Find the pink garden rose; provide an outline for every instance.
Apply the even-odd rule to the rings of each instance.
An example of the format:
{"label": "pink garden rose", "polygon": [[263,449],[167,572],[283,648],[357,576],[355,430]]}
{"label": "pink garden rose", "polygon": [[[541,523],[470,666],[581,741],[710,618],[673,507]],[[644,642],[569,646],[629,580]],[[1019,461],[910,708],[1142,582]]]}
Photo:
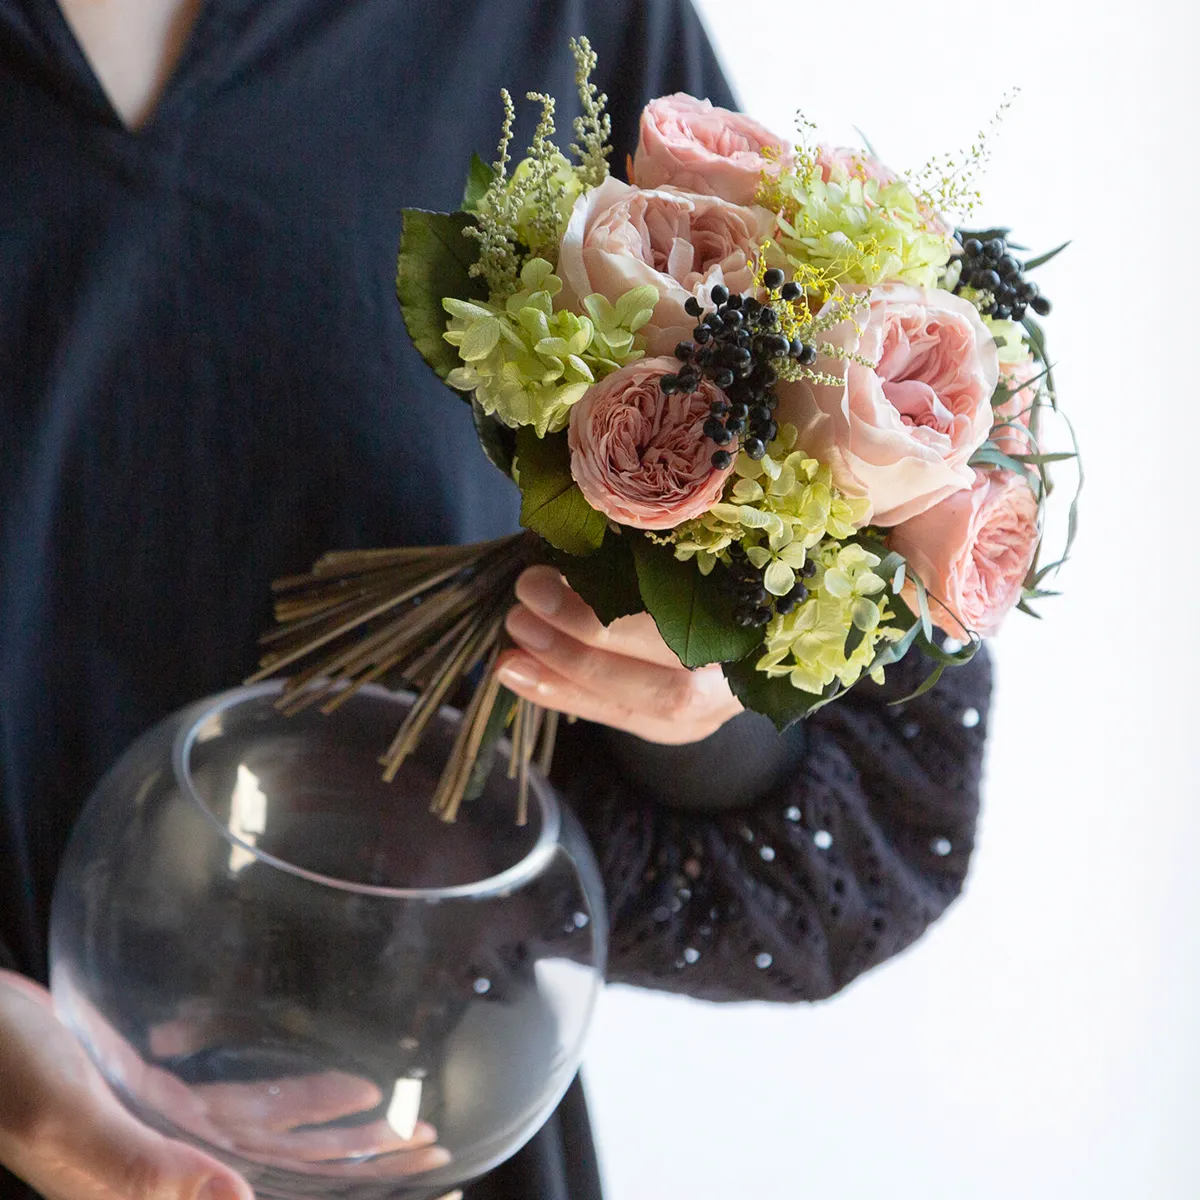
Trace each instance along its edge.
{"label": "pink garden rose", "polygon": [[848,147],[836,147],[822,144],[818,149],[816,162],[821,171],[823,179],[828,182],[832,176],[843,172],[846,176],[864,181],[876,180],[882,185],[893,183],[898,177],[894,171],[866,151]]}
{"label": "pink garden rose", "polygon": [[721,497],[725,481],[732,468],[716,469],[710,460],[718,447],[702,433],[712,401],[725,399],[722,391],[705,379],[693,395],[664,395],[659,384],[663,375],[679,369],[676,359],[664,357],[635,361],[595,384],[571,409],[568,431],[572,475],[591,506],[620,524],[648,530],[664,530],[706,513]]}
{"label": "pink garden rose", "polygon": [[[973,485],[890,531],[888,546],[903,555],[930,593],[931,619],[951,637],[963,638],[963,626],[987,637],[996,634],[1009,611],[1017,604],[1039,540],[1038,502],[1026,478],[1005,470],[976,470]],[[914,613],[918,611],[914,588],[906,584],[904,597]]]}
{"label": "pink garden rose", "polygon": [[641,117],[638,146],[632,162],[631,181],[641,188],[656,188],[667,185],[694,193],[714,195],[739,205],[752,205],[765,168],[771,170],[772,162],[760,153],[767,146],[777,153],[776,162],[783,161],[787,151],[782,139],[751,119],[681,92],[650,101]]}
{"label": "pink garden rose", "polygon": [[[817,164],[826,183],[834,176],[856,178],[864,182],[877,181],[882,187],[896,182],[901,178],[894,170],[866,151],[850,147],[838,147],[823,145],[818,148]],[[929,210],[922,205],[930,229],[948,237],[952,234],[953,224],[942,215]],[[874,202],[866,198],[868,206],[874,207]]]}
{"label": "pink garden rose", "polygon": [[732,292],[745,292],[754,285],[750,262],[761,240],[771,232],[773,216],[763,208],[738,206],[712,196],[686,194],[671,188],[644,190],[611,178],[577,200],[560,247],[558,273],[564,281],[563,301],[573,308],[589,294],[598,292],[614,303],[629,289],[650,283],[660,294],[651,321],[643,330],[650,355],[666,354],[695,327],[695,319],[687,315],[683,304],[694,295],[707,307],[712,286],[723,283]]}
{"label": "pink garden rose", "polygon": [[778,419],[796,424],[799,446],[831,467],[835,484],[845,493],[870,499],[874,524],[896,525],[929,509],[957,491],[970,487],[975,477],[967,462],[989,435],[992,422],[991,400],[999,373],[997,348],[973,305],[946,291],[889,284],[870,292],[870,312],[857,314],[861,335],[849,319],[828,332],[827,340],[876,364],[872,367],[823,355],[815,367],[839,379],[836,385],[804,381],[779,385]]}
{"label": "pink garden rose", "polygon": [[1037,384],[1030,385],[1032,380],[1037,379],[1042,375],[1042,368],[1030,354],[1024,361],[1002,366],[1001,382],[1008,388],[1018,388],[1006,400],[993,406],[994,420],[997,424],[1012,422],[996,430],[992,438],[1004,454],[1012,455],[1032,453],[1032,442],[1028,430],[1037,393]]}

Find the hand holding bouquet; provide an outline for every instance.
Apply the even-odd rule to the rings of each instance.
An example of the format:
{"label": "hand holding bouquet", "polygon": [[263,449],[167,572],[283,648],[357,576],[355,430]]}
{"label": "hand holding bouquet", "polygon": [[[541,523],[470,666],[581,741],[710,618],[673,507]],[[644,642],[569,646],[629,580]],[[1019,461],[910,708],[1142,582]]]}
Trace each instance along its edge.
{"label": "hand holding bouquet", "polygon": [[305,578],[285,581],[264,675],[322,651],[288,686],[282,704],[336,706],[363,681],[397,675],[423,693],[382,762],[393,773],[419,739],[424,723],[462,680],[483,671],[435,803],[449,817],[480,776],[479,754],[511,724],[515,771],[551,748],[554,716],[502,689],[496,669],[512,582],[532,562],[554,565],[603,622],[646,611],[684,668],[720,667],[739,701],[786,727],[917,649],[933,659],[927,689],[947,666],[965,662],[1016,606],[1027,608],[1056,564],[1037,566],[1050,463],[1073,455],[1039,452],[1040,411],[1056,402],[1040,323],[1050,307],[1028,274],[1052,255],[1020,262],[1002,230],[956,230],[948,216],[967,217],[978,199],[971,177],[987,156],[983,135],[960,166],[945,158],[904,177],[869,154],[817,144],[806,126],[793,146],[748,118],[680,94],[647,105],[627,184],[609,174],[609,123],[590,75],[596,63],[585,39],[573,43],[581,108],[569,159],[554,143],[554,100],[548,96],[527,157],[511,164],[513,105],[509,95],[496,163],[473,160],[459,213],[405,212],[397,289],[410,336],[431,367],[472,405],[483,450],[520,487],[523,534],[486,545],[330,554]]}

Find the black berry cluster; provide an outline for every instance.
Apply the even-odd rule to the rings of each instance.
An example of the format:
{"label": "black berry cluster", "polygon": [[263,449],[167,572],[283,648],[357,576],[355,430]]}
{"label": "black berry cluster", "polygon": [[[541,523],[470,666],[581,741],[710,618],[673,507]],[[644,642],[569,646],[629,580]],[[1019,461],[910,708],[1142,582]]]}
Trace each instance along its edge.
{"label": "black berry cluster", "polygon": [[[763,583],[763,570],[754,566],[740,543],[734,542],[729,547],[730,560],[729,578],[736,598],[734,618],[740,626],[750,627],[767,625],[774,613],[785,616],[808,598],[808,588],[799,580],[785,596],[775,597],[768,593]],[[808,579],[815,573],[816,564],[809,560],[800,573]]]}
{"label": "black berry cluster", "polygon": [[775,267],[765,272],[764,285],[769,295],[765,304],[752,295],[731,294],[723,285],[715,285],[710,292],[714,308],[706,311],[693,296],[684,304],[688,314],[698,320],[692,339],[678,343],[674,354],[681,364],[679,372],[662,376],[661,387],[664,393],[692,393],[698,388],[701,377],[708,378],[727,398],[713,401],[703,432],[718,448],[711,457],[715,468],[726,469],[739,449],[753,459],[761,459],[779,430],[773,415],[779,401],[772,390],[779,376],[773,361],[787,357],[803,365],[811,365],[818,355],[815,346],[781,333],[777,303],[798,300],[802,294],[799,285],[784,281],[784,272]]}
{"label": "black berry cluster", "polygon": [[1042,317],[1051,311],[1050,301],[1039,293],[1037,284],[1023,277],[1021,263],[1010,252],[1003,237],[991,237],[985,241],[958,230],[956,234],[963,248],[961,275],[954,291],[968,287],[989,292],[993,298],[981,311],[1000,320],[1023,320],[1029,308]]}

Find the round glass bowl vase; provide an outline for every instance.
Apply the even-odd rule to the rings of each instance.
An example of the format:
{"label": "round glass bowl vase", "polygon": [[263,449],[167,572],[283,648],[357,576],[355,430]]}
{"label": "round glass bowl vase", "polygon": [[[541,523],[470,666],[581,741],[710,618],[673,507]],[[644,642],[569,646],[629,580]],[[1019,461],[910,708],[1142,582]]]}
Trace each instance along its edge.
{"label": "round glass bowl vase", "polygon": [[243,1173],[260,1196],[432,1197],[479,1176],[521,1148],[548,1116],[573,1078],[603,974],[606,929],[600,875],[581,828],[542,778],[533,773],[527,824],[517,824],[517,783],[508,778],[505,742],[481,794],[447,824],[428,810],[456,732],[459,714],[444,708],[392,783],[381,780],[377,757],[406,715],[413,697],[367,686],[329,716],[311,710],[286,718],[275,707],[278,683],[235,690],[173,715],[138,740],[99,784],[72,834],[54,894],[50,978],[57,1009],[123,1102],[147,1125],[208,1150]]}

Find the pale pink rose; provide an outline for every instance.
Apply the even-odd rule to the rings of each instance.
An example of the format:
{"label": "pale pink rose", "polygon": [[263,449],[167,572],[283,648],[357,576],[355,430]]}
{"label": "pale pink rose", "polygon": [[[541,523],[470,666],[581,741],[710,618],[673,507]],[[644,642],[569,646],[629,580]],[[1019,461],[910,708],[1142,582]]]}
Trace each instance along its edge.
{"label": "pale pink rose", "polygon": [[[681,92],[650,101],[641,117],[638,146],[632,164],[630,180],[643,189],[668,185],[687,191],[718,196],[738,205],[752,205],[764,171],[777,171],[779,163],[787,160],[787,150],[781,138],[751,119]],[[776,156],[773,160],[762,156],[763,148],[772,148]]]}
{"label": "pale pink rose", "polygon": [[572,475],[591,506],[620,524],[648,530],[664,530],[704,514],[719,500],[731,468],[715,469],[711,460],[717,446],[702,433],[712,402],[725,398],[720,389],[705,379],[693,395],[663,394],[659,383],[663,375],[679,369],[675,358],[661,357],[633,362],[597,383],[571,408],[568,432]]}
{"label": "pale pink rose", "polygon": [[[839,182],[847,178],[856,178],[864,182],[877,181],[882,187],[895,182],[901,178],[894,170],[866,151],[848,147],[838,147],[820,145],[816,161],[826,183],[832,178]],[[952,234],[953,224],[943,216],[923,206],[929,228],[948,237]],[[871,208],[876,205],[866,196],[866,202]],[[961,248],[956,241],[957,252],[961,253]]]}
{"label": "pale pink rose", "polygon": [[644,190],[611,178],[577,200],[560,247],[558,273],[565,283],[561,301],[573,308],[590,293],[600,293],[613,303],[633,287],[653,285],[660,295],[650,322],[643,330],[650,355],[666,354],[695,327],[683,306],[692,295],[708,308],[712,286],[723,284],[732,292],[745,292],[753,286],[752,257],[773,226],[773,215],[760,207],[741,207],[712,196],[686,194],[671,188]]}
{"label": "pale pink rose", "polygon": [[1004,454],[1012,455],[1032,453],[1032,442],[1028,432],[1038,388],[1030,382],[1041,377],[1042,369],[1031,354],[1024,360],[1014,364],[1005,364],[1001,369],[1001,383],[1007,387],[1019,389],[993,408],[994,420],[997,424],[1010,423],[993,431],[992,439]]}
{"label": "pale pink rose", "polygon": [[814,366],[839,380],[836,385],[806,381],[780,384],[778,419],[797,425],[800,447],[831,466],[835,484],[847,494],[868,497],[874,524],[893,526],[929,509],[954,492],[970,487],[974,477],[967,461],[988,437],[992,422],[991,400],[999,373],[997,348],[973,305],[946,291],[889,284],[870,292],[870,311],[857,313],[861,335],[849,319],[830,330],[825,341],[863,357],[875,367],[822,355]]}
{"label": "pale pink rose", "polygon": [[866,151],[848,147],[836,147],[822,144],[818,149],[816,162],[821,171],[823,179],[827,182],[833,177],[857,178],[865,182],[876,179],[883,186],[895,182],[898,176],[892,169]]}
{"label": "pale pink rose", "polygon": [[[890,531],[887,546],[903,555],[929,592],[931,619],[950,636],[962,639],[965,628],[986,636],[994,635],[1011,609],[1017,604],[1039,540],[1038,502],[1026,478],[1006,470],[976,470],[973,485]],[[903,595],[914,613],[918,611],[915,589],[907,583]]]}

